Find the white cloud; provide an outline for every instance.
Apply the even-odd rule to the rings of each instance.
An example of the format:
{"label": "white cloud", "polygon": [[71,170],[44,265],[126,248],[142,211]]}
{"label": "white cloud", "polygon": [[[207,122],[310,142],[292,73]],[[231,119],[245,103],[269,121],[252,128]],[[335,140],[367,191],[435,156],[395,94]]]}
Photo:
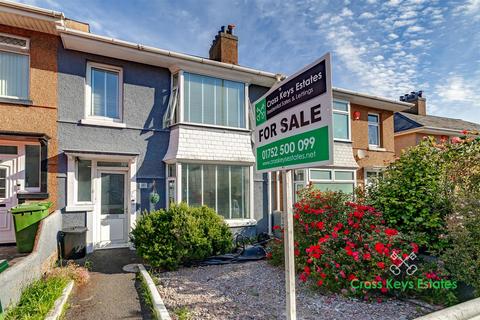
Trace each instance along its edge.
{"label": "white cloud", "polygon": [[407,28],[405,32],[408,33],[413,33],[420,32],[425,30],[425,28],[420,26],[411,26]]}
{"label": "white cloud", "polygon": [[390,33],[389,35],[388,33],[388,37],[390,40],[394,40],[398,38],[399,36],[394,33]]}
{"label": "white cloud", "polygon": [[373,13],[369,12],[364,12],[358,17],[361,19],[370,19],[375,17],[375,15]]}
{"label": "white cloud", "polygon": [[374,57],[373,60],[378,62],[384,60],[384,57],[382,55],[378,55]]}
{"label": "white cloud", "polygon": [[388,5],[386,6],[395,7],[400,6],[402,2],[402,0],[390,0],[384,4]]}
{"label": "white cloud", "polygon": [[457,7],[454,11],[455,14],[458,15],[462,14],[473,15],[475,20],[476,20],[480,19],[480,0],[468,0],[465,4]]}
{"label": "white cloud", "polygon": [[415,19],[411,19],[413,20],[398,20],[394,22],[393,27],[396,28],[404,27],[410,25],[414,24],[418,21]]}
{"label": "white cloud", "polygon": [[349,9],[345,7],[345,9],[344,7],[340,15],[340,16],[345,17],[349,17],[353,16],[353,12]]}
{"label": "white cloud", "polygon": [[410,43],[412,48],[428,46],[431,44],[430,41],[423,39],[413,39],[415,40],[411,40]]}
{"label": "white cloud", "polygon": [[446,79],[441,83],[436,86],[436,95],[445,100],[452,101],[458,101],[469,102],[474,101],[480,99],[475,92],[475,88],[470,84],[466,82],[463,78],[457,75],[446,75],[447,79]]}

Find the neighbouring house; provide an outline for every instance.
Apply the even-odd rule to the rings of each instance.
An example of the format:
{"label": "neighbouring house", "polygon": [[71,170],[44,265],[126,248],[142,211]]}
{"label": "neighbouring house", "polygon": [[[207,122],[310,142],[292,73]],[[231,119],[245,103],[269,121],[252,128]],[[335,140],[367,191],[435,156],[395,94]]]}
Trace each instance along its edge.
{"label": "neighbouring house", "polygon": [[415,104],[412,108],[404,111],[395,113],[395,155],[400,156],[401,152],[409,147],[417,145],[425,136],[429,136],[433,137],[438,141],[449,141],[452,137],[464,135],[462,132],[464,130],[473,131],[471,130],[480,131],[480,124],[452,118],[427,115],[426,108],[426,99],[422,91],[402,95],[399,100]]}
{"label": "neighbouring house", "polygon": [[57,122],[57,55],[58,43],[55,26],[61,17],[61,13],[1,1],[0,6],[0,243],[16,243],[12,216],[8,211],[19,203],[32,200],[50,201],[54,203],[50,210],[54,211],[57,197]]}
{"label": "neighbouring house", "polygon": [[[348,193],[353,193],[355,188],[367,184],[378,176],[387,165],[395,159],[394,135],[394,113],[412,108],[413,104],[406,102],[394,100],[339,88],[333,88],[333,96],[334,100],[333,109],[334,161],[334,165],[298,170],[294,171],[294,191],[298,190],[311,183],[321,190],[342,191]],[[272,173],[271,187],[273,209],[279,211],[283,210],[282,181],[280,172]]]}
{"label": "neighbouring house", "polygon": [[[249,227],[249,232],[255,233],[256,229],[268,230],[264,176],[255,174],[248,109],[250,101],[256,99],[277,81],[278,75],[239,66],[237,62],[237,39],[231,26],[221,30],[216,37],[210,51],[211,60],[104,37],[89,32],[63,27],[58,28],[61,40],[58,50],[58,91],[59,174],[60,206],[63,210],[63,227],[87,226],[87,251],[129,245],[129,232],[139,214],[145,210],[168,207],[170,203],[183,201],[191,205],[207,205],[217,210],[232,227]],[[158,192],[160,200],[156,205],[151,203],[151,192]]]}

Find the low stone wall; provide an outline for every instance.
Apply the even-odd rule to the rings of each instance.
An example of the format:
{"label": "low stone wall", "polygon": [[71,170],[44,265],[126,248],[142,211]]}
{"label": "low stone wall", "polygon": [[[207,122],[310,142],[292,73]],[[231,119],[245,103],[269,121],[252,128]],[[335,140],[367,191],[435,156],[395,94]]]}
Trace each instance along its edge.
{"label": "low stone wall", "polygon": [[61,215],[60,211],[56,211],[40,222],[35,245],[33,252],[17,263],[0,274],[0,301],[4,310],[18,302],[22,291],[26,286],[35,280],[39,279],[52,265],[56,260],[58,255],[57,242],[58,233],[61,229],[62,223]]}

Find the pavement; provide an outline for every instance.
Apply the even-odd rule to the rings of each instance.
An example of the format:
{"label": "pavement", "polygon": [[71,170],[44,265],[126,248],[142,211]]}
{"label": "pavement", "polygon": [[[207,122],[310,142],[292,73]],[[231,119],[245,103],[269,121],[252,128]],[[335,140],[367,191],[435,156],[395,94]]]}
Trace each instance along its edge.
{"label": "pavement", "polygon": [[122,270],[123,266],[134,263],[141,263],[142,261],[136,256],[135,251],[126,248],[124,249],[110,249],[98,250],[83,259],[75,262],[81,265],[88,261],[87,265],[91,265],[90,280],[87,285],[80,287],[76,287],[69,301],[69,308],[65,315],[64,319],[81,320],[85,320],[100,319],[104,320],[115,319],[153,319],[150,311],[141,298],[139,287],[139,283],[136,277],[135,273],[128,273]]}

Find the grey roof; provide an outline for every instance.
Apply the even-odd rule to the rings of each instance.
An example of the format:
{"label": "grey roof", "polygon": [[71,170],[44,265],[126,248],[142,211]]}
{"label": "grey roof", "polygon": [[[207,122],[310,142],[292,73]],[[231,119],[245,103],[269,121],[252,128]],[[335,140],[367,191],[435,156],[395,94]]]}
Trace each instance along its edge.
{"label": "grey roof", "polygon": [[430,127],[442,129],[461,130],[480,130],[480,124],[466,121],[458,119],[443,117],[428,115],[420,115],[403,112],[398,112],[403,116],[416,123],[420,126],[416,127]]}

